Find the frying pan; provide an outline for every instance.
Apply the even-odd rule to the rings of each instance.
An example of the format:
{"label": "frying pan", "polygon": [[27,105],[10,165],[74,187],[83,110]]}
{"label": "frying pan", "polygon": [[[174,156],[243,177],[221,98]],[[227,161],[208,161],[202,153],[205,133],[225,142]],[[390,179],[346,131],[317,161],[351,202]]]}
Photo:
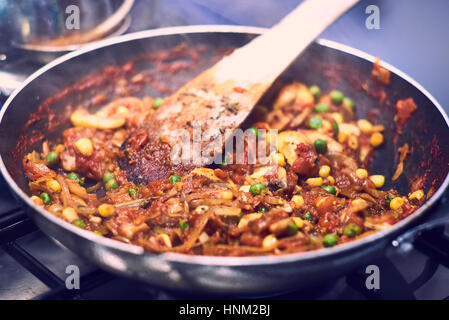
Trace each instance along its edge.
{"label": "frying pan", "polygon": [[[415,213],[387,229],[361,239],[334,247],[280,256],[242,257],[218,257],[196,256],[170,253],[154,254],[146,252],[141,248],[99,236],[76,227],[54,216],[32,202],[21,163],[22,156],[31,150],[40,148],[44,133],[48,138],[56,137],[68,126],[67,115],[70,108],[90,100],[102,90],[112,98],[120,95],[120,90],[111,90],[111,82],[85,82],[74,90],[73,84],[87,74],[100,70],[109,65],[122,65],[136,57],[160,51],[179,50],[179,45],[185,43],[190,47],[205,45],[197,54],[199,59],[188,68],[173,75],[160,75],[157,79],[158,87],[153,83],[143,87],[135,95],[160,95],[155,88],[175,88],[213,63],[216,55],[223,54],[225,48],[241,46],[265,30],[261,28],[229,26],[195,26],[161,29],[141,32],[103,41],[59,58],[36,72],[8,99],[0,114],[0,139],[1,171],[16,198],[21,201],[30,217],[48,235],[80,256],[109,271],[168,289],[230,295],[263,294],[303,288],[326,281],[335,276],[368,262],[380,254],[393,238],[417,223],[419,219],[440,198],[448,184],[449,142],[448,117],[436,100],[415,81],[402,72],[384,63],[380,64],[392,72],[390,85],[383,87],[375,83],[370,76],[374,57],[331,41],[319,40],[310,46],[288,69],[279,79],[279,84],[297,80],[309,84],[318,84],[324,92],[336,87],[355,100],[357,117],[376,117],[377,122],[385,125],[385,143],[374,155],[370,171],[387,176],[386,189],[393,187],[407,195],[412,181],[426,174],[426,193],[432,186],[435,192]],[[396,132],[394,122],[394,102],[412,96],[418,107],[399,136]],[[414,152],[406,159],[403,175],[393,183],[389,181],[396,167],[398,156],[397,148],[407,142]],[[133,65],[138,71],[155,68],[150,60]],[[276,83],[262,100],[269,101],[279,87]],[[43,102],[40,112],[41,117],[29,122],[30,114],[35,113]],[[49,114],[61,120],[60,125],[49,125]],[[387,98],[379,102],[382,90]]]}

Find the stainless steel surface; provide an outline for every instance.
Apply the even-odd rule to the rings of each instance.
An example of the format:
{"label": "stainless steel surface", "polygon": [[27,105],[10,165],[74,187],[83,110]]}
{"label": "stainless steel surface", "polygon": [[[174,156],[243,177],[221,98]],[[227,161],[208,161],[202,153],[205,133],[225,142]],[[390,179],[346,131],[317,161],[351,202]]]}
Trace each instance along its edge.
{"label": "stainless steel surface", "polygon": [[[100,0],[96,1],[66,0],[51,1],[43,0],[21,0],[17,1],[7,1],[6,11],[5,16],[14,17],[14,19],[9,20],[8,26],[8,31],[10,43],[19,48],[30,50],[48,52],[57,52],[73,50],[77,48],[84,43],[91,41],[97,40],[114,31],[127,16],[132,7],[134,0]],[[80,30],[71,30],[66,27],[66,20],[71,12],[65,10],[72,5],[79,7],[80,26]],[[77,38],[69,38],[74,36],[75,34]]]}
{"label": "stainless steel surface", "polygon": [[37,278],[31,274],[15,260],[0,249],[0,300],[25,300],[32,299],[50,290],[49,288]]}
{"label": "stainless steel surface", "polygon": [[[441,175],[440,186],[434,195],[415,213],[386,230],[365,238],[332,248],[282,256],[254,257],[210,257],[175,254],[153,254],[144,252],[142,248],[103,238],[62,221],[30,201],[20,164],[12,159],[10,152],[26,119],[23,115],[36,110],[38,104],[77,78],[65,78],[76,66],[83,75],[100,66],[145,52],[169,48],[186,41],[191,44],[200,43],[216,46],[223,44],[241,45],[251,37],[261,33],[263,29],[246,27],[212,26],[169,28],[142,32],[100,42],[64,56],[47,65],[28,78],[22,86],[7,101],[0,115],[0,136],[1,172],[17,197],[26,204],[28,213],[42,230],[76,253],[105,269],[158,286],[180,290],[234,294],[276,292],[294,288],[299,289],[311,284],[316,284],[364,263],[378,254],[392,238],[416,222],[442,194],[449,183],[448,171],[448,117],[435,99],[421,86],[405,74],[386,64],[382,65],[393,72],[392,85],[385,90],[394,97],[405,98],[411,96],[420,104],[415,119],[422,121],[427,132],[416,132],[406,131],[401,139],[419,138],[422,146],[429,146],[433,135],[443,138],[441,160],[446,164],[435,168],[431,173]],[[330,83],[311,60],[321,58],[324,62],[351,63],[360,78],[369,73],[374,57],[336,43],[321,40],[309,48],[283,75],[286,79],[296,78],[311,83],[324,83],[329,87]],[[388,164],[393,163],[395,151],[391,131],[386,136],[386,152],[380,152],[374,160],[373,167],[390,176],[394,168]],[[429,157],[429,154],[419,153],[407,163],[403,176],[395,186],[405,191],[408,183],[406,177],[414,174],[419,168],[417,164],[420,157]],[[357,108],[364,115],[373,104],[367,96],[352,89],[348,82],[342,90],[355,98],[364,100]],[[393,109],[380,116],[386,121],[392,121]]]}

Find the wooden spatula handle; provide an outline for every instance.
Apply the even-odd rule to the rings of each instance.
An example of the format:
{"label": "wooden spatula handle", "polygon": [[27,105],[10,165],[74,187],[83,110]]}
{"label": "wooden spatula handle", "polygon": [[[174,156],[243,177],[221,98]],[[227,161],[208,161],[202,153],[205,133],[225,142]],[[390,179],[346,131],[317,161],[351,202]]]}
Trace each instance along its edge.
{"label": "wooden spatula handle", "polygon": [[248,44],[236,50],[233,54],[219,62],[215,73],[217,81],[221,82],[230,79],[243,86],[246,84],[263,83],[270,85],[305,48],[332,23],[359,0],[305,0],[295,9],[276,25],[261,36],[255,39]]}

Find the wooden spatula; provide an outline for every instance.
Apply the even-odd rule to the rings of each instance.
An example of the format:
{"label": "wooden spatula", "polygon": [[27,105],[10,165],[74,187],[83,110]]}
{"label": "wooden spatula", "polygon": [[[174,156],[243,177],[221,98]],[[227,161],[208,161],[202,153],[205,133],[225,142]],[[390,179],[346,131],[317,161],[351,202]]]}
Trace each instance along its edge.
{"label": "wooden spatula", "polygon": [[[180,141],[179,128],[188,132],[192,138],[193,126],[199,126],[203,137],[211,137],[221,134],[224,142],[231,134],[233,129],[238,128],[262,96],[277,78],[311,42],[335,20],[359,0],[306,0],[276,25],[265,33],[244,46],[236,50],[186,84],[164,102],[164,106],[155,112],[147,122],[130,136],[123,146],[125,156],[120,162],[121,166],[127,173],[128,177],[136,183],[145,183],[167,177],[174,172],[185,172],[203,164],[197,157],[188,163],[174,163],[169,155]],[[211,140],[202,138],[200,150],[207,150]],[[144,145],[134,143],[146,134],[149,138]]]}

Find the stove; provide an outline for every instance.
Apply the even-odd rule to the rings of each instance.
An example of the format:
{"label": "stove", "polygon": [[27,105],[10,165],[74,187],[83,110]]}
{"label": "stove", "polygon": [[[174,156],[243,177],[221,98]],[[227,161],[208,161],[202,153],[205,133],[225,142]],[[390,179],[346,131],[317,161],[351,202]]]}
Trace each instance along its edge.
{"label": "stove", "polygon": [[[0,177],[0,299],[26,299],[45,300],[58,299],[79,300],[102,299],[139,299],[152,300],[189,299],[208,299],[206,296],[172,292],[111,274],[100,269],[77,256],[41,232],[27,216],[19,204],[14,199],[2,177]],[[436,226],[422,232],[413,243],[406,242],[399,246],[390,245],[382,256],[325,284],[300,291],[294,290],[267,296],[217,297],[222,299],[251,298],[278,299],[315,299],[319,300],[338,299],[348,300],[353,299],[449,299],[449,228],[449,223]],[[183,2],[181,11],[176,1],[156,2],[157,6],[151,6],[151,20],[145,18],[149,16],[147,4],[149,0],[137,0],[131,14],[131,23],[127,32],[142,30],[150,27],[202,23],[236,24],[234,20],[206,6],[204,1]],[[28,56],[13,50],[4,54],[0,51],[0,70],[16,76],[18,81],[42,65]],[[80,288],[76,290],[67,290],[66,281],[69,274],[65,272],[68,265],[77,265],[80,272]],[[422,223],[444,218],[449,197],[445,196],[439,202],[426,216]],[[367,279],[369,275],[366,271],[369,265],[378,267],[380,277],[378,289],[367,289]],[[299,1],[288,1],[290,6]]]}

